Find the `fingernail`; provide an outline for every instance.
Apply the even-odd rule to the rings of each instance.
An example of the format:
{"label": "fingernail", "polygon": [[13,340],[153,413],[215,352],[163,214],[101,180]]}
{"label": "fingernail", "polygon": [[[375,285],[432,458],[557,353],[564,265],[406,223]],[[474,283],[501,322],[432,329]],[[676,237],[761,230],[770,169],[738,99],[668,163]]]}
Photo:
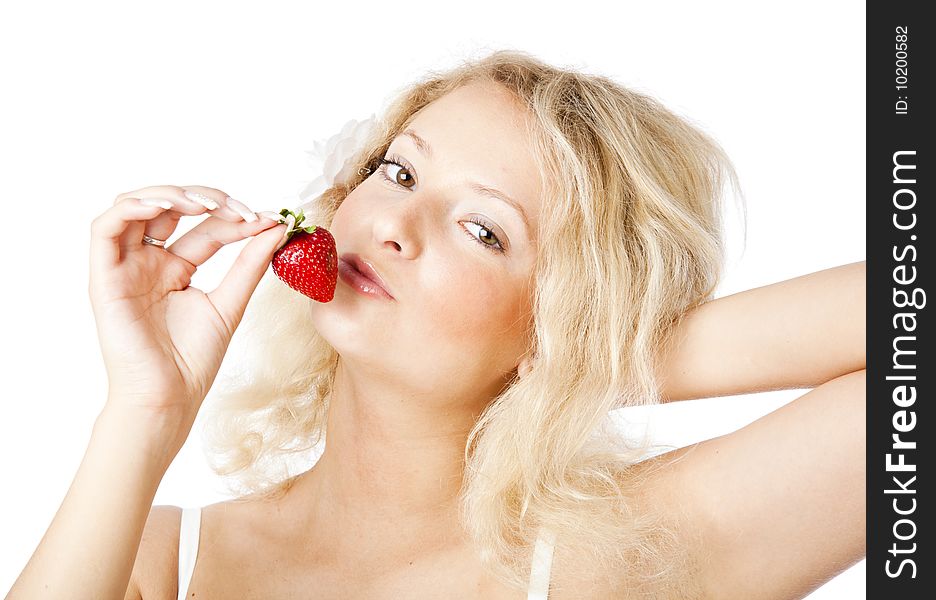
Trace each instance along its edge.
{"label": "fingernail", "polygon": [[140,203],[146,206],[157,206],[167,210],[173,208],[172,203],[167,200],[151,198],[140,199]]}
{"label": "fingernail", "polygon": [[[292,214],[288,214],[285,220],[287,228],[287,232],[293,228],[295,224],[296,219]],[[286,235],[285,232],[284,235]]]}
{"label": "fingernail", "polygon": [[228,196],[226,199],[227,206],[234,210],[236,212],[247,222],[254,222],[258,220],[257,216],[244,204]]}
{"label": "fingernail", "polygon": [[276,249],[277,250],[281,249],[287,242],[289,239],[285,234],[281,239]]}
{"label": "fingernail", "polygon": [[220,208],[217,202],[206,196],[199,193],[188,191],[184,192],[185,197],[206,207],[211,210]]}
{"label": "fingernail", "polygon": [[269,211],[263,211],[256,213],[259,215],[270,220],[278,222],[283,218],[281,214],[275,212]]}

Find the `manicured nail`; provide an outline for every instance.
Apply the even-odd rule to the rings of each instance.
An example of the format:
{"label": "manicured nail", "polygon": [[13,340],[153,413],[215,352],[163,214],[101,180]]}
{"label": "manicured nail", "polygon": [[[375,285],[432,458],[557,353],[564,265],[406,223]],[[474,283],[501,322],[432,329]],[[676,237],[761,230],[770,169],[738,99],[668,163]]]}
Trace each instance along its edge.
{"label": "manicured nail", "polygon": [[247,222],[254,222],[259,220],[252,210],[242,203],[228,196],[226,199],[226,205],[236,212]]}
{"label": "manicured nail", "polygon": [[282,215],[276,212],[268,211],[263,211],[256,213],[260,216],[273,221],[278,222],[283,219]]}
{"label": "manicured nail", "polygon": [[218,203],[210,198],[197,192],[185,191],[184,193],[185,197],[204,206],[210,210],[218,209],[219,207]]}
{"label": "manicured nail", "polygon": [[167,210],[173,208],[172,202],[163,199],[149,198],[140,199],[140,203],[146,206],[157,206]]}

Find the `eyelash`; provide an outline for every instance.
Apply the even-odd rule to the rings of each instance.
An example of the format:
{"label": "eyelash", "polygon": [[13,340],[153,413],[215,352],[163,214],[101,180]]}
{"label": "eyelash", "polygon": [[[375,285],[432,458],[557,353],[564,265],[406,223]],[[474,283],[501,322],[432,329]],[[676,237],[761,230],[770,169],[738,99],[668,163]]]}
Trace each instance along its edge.
{"label": "eyelash", "polygon": [[[504,253],[505,249],[493,231],[493,226],[477,217],[471,217],[469,221],[489,231],[492,237],[497,240],[497,247],[484,243],[480,239],[464,228],[463,229],[467,236],[486,249],[494,253]],[[388,157],[380,160],[380,165],[377,171],[383,180],[399,188],[409,189],[390,178],[386,172],[386,166],[391,165],[398,166],[412,173],[412,169],[399,157],[388,155]]]}

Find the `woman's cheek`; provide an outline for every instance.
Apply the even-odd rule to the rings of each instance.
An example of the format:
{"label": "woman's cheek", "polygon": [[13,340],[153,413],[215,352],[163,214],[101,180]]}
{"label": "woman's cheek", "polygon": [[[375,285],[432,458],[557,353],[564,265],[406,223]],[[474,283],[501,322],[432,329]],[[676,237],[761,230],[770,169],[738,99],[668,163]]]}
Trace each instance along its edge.
{"label": "woman's cheek", "polygon": [[446,331],[449,336],[468,336],[463,341],[467,343],[478,344],[477,336],[489,330],[490,326],[499,321],[503,299],[496,286],[504,284],[493,277],[479,276],[477,271],[461,269],[444,269],[446,276],[437,280],[435,300],[426,305],[436,308],[427,312],[427,316],[436,332]]}

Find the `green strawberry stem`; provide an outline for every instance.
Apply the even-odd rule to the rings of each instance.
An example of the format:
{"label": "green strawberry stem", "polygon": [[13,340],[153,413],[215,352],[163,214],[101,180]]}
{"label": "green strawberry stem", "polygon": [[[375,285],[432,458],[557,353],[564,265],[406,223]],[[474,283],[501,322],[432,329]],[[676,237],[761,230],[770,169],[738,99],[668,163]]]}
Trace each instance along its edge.
{"label": "green strawberry stem", "polygon": [[299,231],[304,231],[309,234],[313,233],[317,229],[316,225],[301,227],[305,217],[303,210],[299,208],[298,213],[295,213],[289,209],[284,208],[279,211],[281,218],[279,222],[286,225],[290,215],[294,218],[294,222],[291,227],[289,227],[285,235],[288,241]]}

